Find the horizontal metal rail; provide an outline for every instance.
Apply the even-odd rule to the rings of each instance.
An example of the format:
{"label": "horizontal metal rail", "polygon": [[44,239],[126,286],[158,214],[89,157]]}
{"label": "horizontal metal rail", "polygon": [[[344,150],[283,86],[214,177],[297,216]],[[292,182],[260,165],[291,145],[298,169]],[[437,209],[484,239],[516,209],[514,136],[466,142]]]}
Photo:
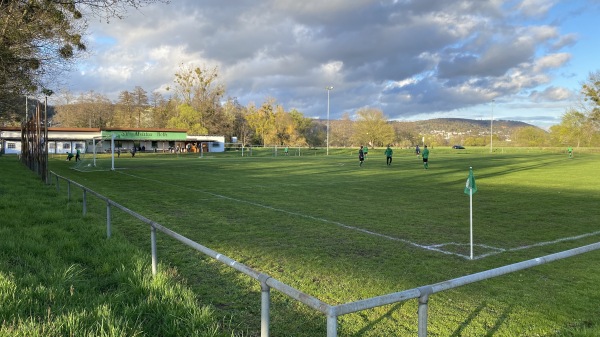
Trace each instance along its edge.
{"label": "horizontal metal rail", "polygon": [[[326,314],[331,312],[331,306],[315,297],[302,292],[268,275],[259,272],[223,254],[217,252],[194,241],[122,205],[78,183],[72,181],[53,172],[50,172],[58,179],[62,179],[79,187],[84,191],[84,195],[88,192],[107,203],[107,230],[110,234],[110,206],[115,207],[137,219],[151,226],[153,232],[157,230],[190,247],[238,271],[259,281],[263,292],[262,301],[263,301],[262,308],[268,310],[270,306],[263,302],[269,300],[271,296],[265,296],[264,291],[269,292],[271,287],[290,297],[308,306],[313,309]],[[152,254],[153,274],[157,272],[156,245],[156,240],[154,235],[152,235]],[[264,326],[265,314],[263,311],[262,315],[261,336],[267,337],[269,335],[264,333],[269,328]],[[84,198],[84,209],[86,208]]]}
{"label": "horizontal metal rail", "polygon": [[369,309],[402,301],[418,298],[426,293],[432,294],[455,288],[476,282],[496,277],[537,266],[554,261],[600,249],[600,242],[593,244],[525,261],[517,263],[448,280],[441,282],[412,289],[371,298],[335,306],[332,309],[337,316]]}
{"label": "horizontal metal rail", "polygon": [[70,184],[80,187],[84,193],[83,203],[84,215],[86,208],[86,191],[107,203],[107,233],[110,238],[110,226],[111,206],[115,207],[143,222],[151,226],[152,254],[152,271],[155,275],[157,271],[156,240],[155,234],[157,230],[190,247],[240,272],[257,280],[261,283],[261,337],[269,337],[270,291],[271,287],[327,316],[327,337],[337,337],[337,321],[338,316],[413,299],[419,299],[418,318],[418,337],[427,337],[427,320],[428,300],[430,295],[476,282],[496,277],[600,249],[600,242],[529,260],[428,285],[393,293],[338,305],[330,305],[315,297],[302,292],[266,274],[257,271],[239,262],[200,244],[168,228],[133,211],[82,185],[51,171],[50,173],[56,177],[57,190],[59,190],[59,179],[66,180],[70,189]]}

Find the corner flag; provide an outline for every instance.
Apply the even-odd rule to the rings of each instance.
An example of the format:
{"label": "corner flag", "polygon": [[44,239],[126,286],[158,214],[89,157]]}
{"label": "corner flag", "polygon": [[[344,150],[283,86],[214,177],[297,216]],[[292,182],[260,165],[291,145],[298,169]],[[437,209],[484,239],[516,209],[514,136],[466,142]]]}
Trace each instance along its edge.
{"label": "corner flag", "polygon": [[472,194],[476,193],[477,189],[475,179],[473,173],[472,167],[471,166],[469,173],[468,179],[467,179],[464,191],[464,193],[468,195],[472,193]]}
{"label": "corner flag", "polygon": [[470,167],[468,179],[467,178],[464,193],[470,196],[470,205],[470,259],[473,260],[473,204],[472,199],[473,201],[473,195],[477,190],[474,176],[472,167]]}

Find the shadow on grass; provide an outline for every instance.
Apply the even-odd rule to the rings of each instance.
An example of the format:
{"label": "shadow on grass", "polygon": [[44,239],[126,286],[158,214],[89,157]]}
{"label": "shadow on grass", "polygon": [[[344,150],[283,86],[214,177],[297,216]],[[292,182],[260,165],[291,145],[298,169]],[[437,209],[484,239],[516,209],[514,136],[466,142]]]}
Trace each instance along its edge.
{"label": "shadow on grass", "polygon": [[502,315],[499,316],[494,325],[488,332],[485,336],[488,337],[492,337],[500,328],[508,318],[513,309],[513,304],[503,311]]}
{"label": "shadow on grass", "polygon": [[[459,326],[449,337],[459,337],[463,335],[463,331],[480,315],[487,306],[487,302],[483,302],[475,309],[471,313]],[[493,326],[488,327],[486,323],[486,328],[487,332],[484,336],[488,337],[492,337],[500,328],[508,318],[512,310],[512,306],[507,307],[498,318]]]}
{"label": "shadow on grass", "polygon": [[391,319],[393,313],[399,310],[404,306],[406,302],[399,302],[391,307],[386,313],[382,315],[378,318],[374,320],[372,320],[365,326],[357,332],[356,333],[352,335],[357,337],[362,336],[366,333],[372,330],[376,325],[380,323],[386,319]]}

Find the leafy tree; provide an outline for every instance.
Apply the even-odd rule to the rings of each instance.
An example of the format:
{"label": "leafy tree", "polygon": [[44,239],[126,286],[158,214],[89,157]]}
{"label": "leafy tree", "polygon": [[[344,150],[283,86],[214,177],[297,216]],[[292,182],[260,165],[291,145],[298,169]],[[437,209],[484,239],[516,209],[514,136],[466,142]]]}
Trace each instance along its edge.
{"label": "leafy tree", "polygon": [[263,103],[258,110],[252,103],[248,108],[248,113],[246,116],[247,123],[254,132],[258,144],[266,145],[267,144],[275,144],[277,140],[277,131],[275,121],[274,106],[273,108],[274,101],[273,99],[269,99]]}
{"label": "leafy tree", "polygon": [[275,108],[274,117],[274,123],[276,131],[276,145],[290,145],[291,143],[295,143],[298,136],[294,125],[293,120],[289,114],[285,112],[285,111],[281,105],[277,105]]}
{"label": "leafy tree", "polygon": [[198,67],[186,67],[182,66],[180,71],[175,74],[176,92],[183,104],[193,107],[198,113],[199,123],[206,129],[210,131],[218,130],[223,119],[222,111],[220,103],[225,91],[224,85],[217,83],[218,73],[217,68],[209,69],[205,69]]}
{"label": "leafy tree", "polygon": [[377,146],[382,147],[392,143],[395,135],[393,127],[388,123],[386,118],[381,110],[370,108],[364,108],[357,111],[357,120],[355,123],[355,128],[354,139],[359,144],[367,144],[373,147]]}
{"label": "leafy tree", "polygon": [[584,100],[587,104],[586,105],[588,116],[595,125],[596,129],[600,129],[600,71],[593,72],[595,73],[590,73],[588,77],[587,82],[582,85],[582,93],[584,96]]}
{"label": "leafy tree", "polygon": [[571,144],[578,147],[583,146],[590,146],[594,132],[593,131],[593,126],[589,118],[584,113],[571,109],[562,115],[561,124],[551,127],[552,137],[555,143],[562,145],[567,145]]}
{"label": "leafy tree", "polygon": [[87,50],[83,38],[87,27],[86,16],[94,16],[106,19],[121,18],[129,7],[139,8],[145,4],[168,1],[162,0],[2,0],[0,4],[0,101],[7,102],[10,97],[36,93],[41,88],[48,88],[54,86],[59,74],[69,68],[77,57]]}
{"label": "leafy tree", "polygon": [[485,146],[489,144],[489,138],[485,137],[476,137],[472,136],[470,137],[466,137],[462,143],[466,146]]}
{"label": "leafy tree", "polygon": [[23,96],[8,96],[2,97],[2,93],[0,93],[0,126],[19,126],[21,122],[25,119],[25,108],[26,104],[25,102],[26,98],[29,104],[27,104],[28,110],[27,114],[31,117],[35,107],[34,100],[28,99]]}
{"label": "leafy tree", "polygon": [[293,136],[294,140],[290,145],[302,145],[306,144],[306,132],[311,127],[312,119],[306,117],[300,112],[295,109],[293,109],[288,113],[292,121],[295,131],[295,135]]}
{"label": "leafy tree", "polygon": [[517,144],[521,146],[536,147],[548,145],[547,144],[549,140],[549,136],[547,132],[543,130],[536,127],[523,127],[515,131],[514,137]]}
{"label": "leafy tree", "polygon": [[75,22],[82,18],[82,14],[72,1],[0,1],[0,91],[19,95],[36,91],[38,87],[43,86],[42,77],[57,68],[64,67],[67,61],[74,58],[77,51],[85,51],[85,46],[82,40],[83,27]]}
{"label": "leafy tree", "polygon": [[199,116],[200,116],[200,112],[195,109],[191,106],[187,104],[182,104],[177,107],[177,116],[171,118],[167,125],[168,128],[183,129],[188,131],[188,134],[195,135],[200,135],[207,134],[208,130],[201,124]]}
{"label": "leafy tree", "polygon": [[295,110],[288,112],[285,111],[281,105],[277,105],[275,109],[275,125],[277,136],[277,145],[291,145],[298,146],[307,144],[303,133],[310,125],[311,120],[303,116],[299,111]]}
{"label": "leafy tree", "polygon": [[560,124],[551,127],[551,136],[553,144],[562,145],[589,146],[597,144],[597,140],[600,136],[597,131],[600,131],[600,70],[589,74],[587,79],[582,85],[579,109],[571,108],[562,116]]}

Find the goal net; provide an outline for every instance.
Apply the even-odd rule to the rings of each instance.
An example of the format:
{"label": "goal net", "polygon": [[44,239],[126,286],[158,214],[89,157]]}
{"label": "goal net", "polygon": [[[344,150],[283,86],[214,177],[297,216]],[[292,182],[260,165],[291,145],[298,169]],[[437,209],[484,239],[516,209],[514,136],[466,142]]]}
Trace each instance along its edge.
{"label": "goal net", "polygon": [[75,161],[74,166],[72,168],[79,171],[86,172],[115,170],[115,163],[114,159],[115,155],[115,148],[114,141],[116,137],[114,134],[104,137],[95,137],[86,141],[85,151],[80,151],[79,161],[75,156],[71,159]]}

